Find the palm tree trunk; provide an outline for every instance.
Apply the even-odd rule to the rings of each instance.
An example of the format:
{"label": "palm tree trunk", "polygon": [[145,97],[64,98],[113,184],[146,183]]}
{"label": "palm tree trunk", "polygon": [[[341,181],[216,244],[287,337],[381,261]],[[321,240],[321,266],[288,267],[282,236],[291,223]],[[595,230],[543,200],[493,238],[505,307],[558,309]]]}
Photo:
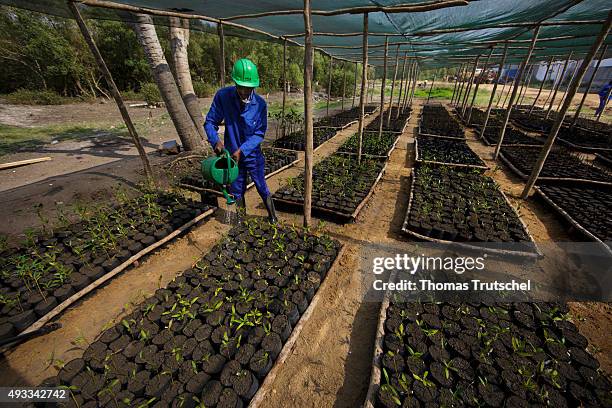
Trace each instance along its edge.
{"label": "palm tree trunk", "polygon": [[185,19],[181,19],[174,17],[170,17],[170,33],[172,57],[176,76],[176,80],[184,103],[192,119],[198,133],[203,140],[205,136],[203,127],[204,121],[198,98],[194,91],[188,60],[188,49],[190,35],[189,26],[189,21]]}
{"label": "palm tree trunk", "polygon": [[179,137],[185,150],[193,150],[203,145],[202,141],[197,132],[193,122],[181,97],[179,90],[163,52],[152,20],[150,16],[142,14],[135,14],[136,18],[134,29],[140,42],[144,49],[145,55],[150,66],[155,80],[159,88],[160,92],[172,121],[177,131]]}

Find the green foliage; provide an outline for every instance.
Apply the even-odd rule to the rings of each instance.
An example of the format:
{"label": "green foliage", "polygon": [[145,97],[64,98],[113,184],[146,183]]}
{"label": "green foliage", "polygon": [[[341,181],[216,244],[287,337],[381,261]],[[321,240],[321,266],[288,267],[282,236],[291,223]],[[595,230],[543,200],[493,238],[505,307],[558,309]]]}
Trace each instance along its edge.
{"label": "green foliage", "polygon": [[207,83],[203,81],[197,80],[198,81],[193,81],[193,85],[195,94],[199,97],[204,98],[213,96],[217,88],[215,85]]}
{"label": "green foliage", "polygon": [[140,91],[142,97],[148,105],[153,105],[162,101],[159,89],[155,83],[147,82],[149,83],[142,83]]}
{"label": "green foliage", "polygon": [[54,91],[50,90],[37,90],[19,89],[5,96],[8,103],[15,104],[44,105],[55,105],[62,104],[66,98],[63,98]]}

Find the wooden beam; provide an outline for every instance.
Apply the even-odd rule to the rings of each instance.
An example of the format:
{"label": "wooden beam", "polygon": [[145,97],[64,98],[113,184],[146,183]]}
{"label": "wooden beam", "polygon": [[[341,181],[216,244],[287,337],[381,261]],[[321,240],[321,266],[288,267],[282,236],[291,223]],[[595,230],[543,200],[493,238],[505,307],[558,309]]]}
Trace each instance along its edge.
{"label": "wooden beam", "polygon": [[429,90],[427,101],[427,103],[428,103],[430,99],[432,90],[435,82],[436,77],[434,73],[433,79]]}
{"label": "wooden beam", "polygon": [[362,69],[361,89],[359,102],[360,110],[358,129],[358,163],[361,163],[362,154],[363,136],[364,127],[365,105],[367,95],[366,93],[366,89],[368,74],[368,13],[364,13],[363,20],[363,42]]}
{"label": "wooden beam", "polygon": [[354,85],[352,99],[352,106],[350,107],[354,108],[355,106],[355,101],[357,89],[358,68],[358,64],[359,63],[355,62],[354,82]]}
{"label": "wooden beam", "polygon": [[304,0],[304,27],[307,34],[305,38],[304,69],[304,97],[305,121],[304,125],[306,142],[305,146],[304,195],[304,213],[303,224],[307,229],[311,224],[312,194],[313,176],[313,95],[312,87],[313,77],[313,66],[314,52],[312,30],[311,0]]}
{"label": "wooden beam", "polygon": [[501,61],[499,65],[499,76],[496,76],[493,89],[488,104],[484,122],[482,126],[481,135],[484,135],[488,124],[492,107],[493,100],[497,89],[505,61],[507,53],[508,44],[506,43],[504,47],[503,56]]}
{"label": "wooden beam", "polygon": [[382,136],[384,118],[385,96],[385,88],[387,69],[388,44],[388,43],[388,37],[385,38],[385,55],[383,73],[381,88],[380,114],[379,129],[378,138],[380,139]]}
{"label": "wooden beam", "polygon": [[39,163],[42,162],[50,161],[53,159],[50,157],[41,157],[43,158],[38,158],[22,160],[13,162],[5,163],[0,164],[0,170],[3,170],[22,166]]}
{"label": "wooden beam", "polygon": [[450,104],[452,105],[454,102],[458,90],[459,80],[465,67],[466,63],[461,63],[460,67],[459,68],[456,73],[456,77],[455,84],[454,86]]}
{"label": "wooden beam", "polygon": [[328,83],[327,92],[326,114],[328,117],[329,115],[329,109],[331,94],[332,75],[333,65],[333,57],[330,56],[329,69]]}
{"label": "wooden beam", "polygon": [[[389,112],[387,116],[387,127],[391,126],[390,125],[391,117],[392,116],[393,100],[394,95],[395,85],[397,78],[398,69],[399,63],[399,46],[397,46],[396,52],[396,56],[394,72],[391,90],[389,106]],[[398,105],[398,109],[399,111],[399,107]]]}
{"label": "wooden beam", "polygon": [[505,115],[500,132],[499,138],[494,155],[494,159],[497,160],[503,141],[505,134],[506,128],[511,115],[513,104],[515,100],[519,85],[523,74],[529,62],[533,48],[536,44],[540,28],[538,25],[534,30],[532,39],[531,48],[528,53],[525,59],[521,64],[519,68],[515,79],[510,98],[508,106],[506,110]]}
{"label": "wooden beam", "polygon": [[553,61],[553,57],[551,56],[548,64],[542,81],[541,82],[539,90],[533,103],[529,110],[528,117],[531,116],[533,110],[539,98],[550,69],[552,65]]}
{"label": "wooden beam", "polygon": [[286,121],[285,114],[286,110],[287,88],[288,84],[287,83],[287,75],[286,71],[287,61],[287,41],[286,38],[283,42],[283,61],[282,68],[283,66],[282,79],[283,86],[282,107],[282,136],[284,137],[286,134]]}
{"label": "wooden beam", "polygon": [[585,74],[587,69],[598,50],[601,47],[610,31],[612,23],[612,11],[609,10],[606,22],[603,27],[596,41],[592,46],[587,56],[582,62],[577,75],[572,82],[566,99],[560,111],[557,116],[546,141],[542,149],[539,157],[529,177],[525,187],[521,195],[523,199],[527,198],[536,182],[553,145],[559,130],[561,127],[565,118],[565,115]]}
{"label": "wooden beam", "polygon": [[396,119],[399,118],[400,110],[404,109],[403,108],[403,100],[402,100],[404,88],[405,77],[405,73],[407,58],[407,51],[404,55],[402,71],[401,76],[399,93],[398,98],[398,107],[396,117]]}
{"label": "wooden beam", "polygon": [[129,114],[121,95],[115,83],[111,73],[106,64],[91,34],[76,5],[73,1],[68,1],[67,5],[71,11],[88,46],[95,59],[99,69],[104,77],[110,89],[111,93],[120,112],[123,120],[141,159],[146,177],[148,182],[153,182],[153,175],[149,161],[138,134]]}
{"label": "wooden beam", "polygon": [[462,118],[464,116],[467,108],[467,102],[469,98],[469,96],[475,80],[475,76],[478,64],[481,56],[479,55],[478,55],[474,63],[473,69],[470,78],[463,101],[461,111]]}
{"label": "wooden beam", "polygon": [[409,101],[409,105],[411,106],[413,100],[416,87],[416,86],[420,72],[420,67],[416,61],[414,63],[415,67],[415,71],[414,80],[413,80],[411,93]]}
{"label": "wooden beam", "polygon": [[223,24],[219,23],[217,27],[218,31],[219,42],[220,50],[219,71],[220,79],[220,86],[225,88],[225,72],[226,74],[225,65],[225,40],[224,35]]}
{"label": "wooden beam", "polygon": [[582,108],[588,94],[590,90],[595,77],[602,61],[605,57],[607,51],[608,45],[604,45],[601,52],[593,72],[586,87],[585,91],[581,99],[581,101],[575,113],[572,124],[572,127],[576,125]]}
{"label": "wooden beam", "polygon": [[466,121],[467,124],[469,127],[472,114],[473,108],[477,95],[480,83],[481,83],[484,76],[488,67],[494,48],[492,47],[490,52],[486,60],[479,78],[476,83],[475,88],[474,94],[470,105]]}
{"label": "wooden beam", "polygon": [[547,120],[550,114],[560,85],[563,80],[564,76],[570,60],[572,56],[573,52],[570,52],[563,66],[563,68],[560,74],[559,79],[555,85],[551,100],[545,118]]}
{"label": "wooden beam", "polygon": [[577,60],[574,69],[572,70],[572,74],[570,77],[570,79],[564,93],[563,94],[560,100],[556,110],[559,111],[563,100],[566,98],[568,90],[569,90],[569,85],[572,81],[576,74],[579,65]]}
{"label": "wooden beam", "polygon": [[[359,14],[376,12],[387,13],[410,13],[430,11],[449,7],[464,6],[469,4],[467,0],[435,0],[421,3],[406,3],[389,6],[382,6],[374,5],[370,6],[352,7],[330,10],[312,10],[312,15],[323,16],[336,16],[346,14]],[[273,16],[283,16],[287,15],[300,14],[303,10],[296,9],[280,10],[266,12],[237,15],[222,19],[228,21],[258,18]]]}
{"label": "wooden beam", "polygon": [[344,104],[346,89],[346,68],[343,63],[342,67],[343,71],[343,84],[342,93],[341,110],[344,111]]}

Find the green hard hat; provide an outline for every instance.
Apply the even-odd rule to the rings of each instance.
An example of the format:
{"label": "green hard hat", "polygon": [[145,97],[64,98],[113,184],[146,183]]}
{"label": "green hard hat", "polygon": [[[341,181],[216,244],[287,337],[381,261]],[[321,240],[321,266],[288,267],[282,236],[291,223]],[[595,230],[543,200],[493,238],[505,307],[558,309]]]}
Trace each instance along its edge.
{"label": "green hard hat", "polygon": [[254,88],[259,86],[259,77],[256,65],[249,59],[244,58],[240,59],[234,64],[232,72],[232,78],[237,85],[246,87],[250,87]]}

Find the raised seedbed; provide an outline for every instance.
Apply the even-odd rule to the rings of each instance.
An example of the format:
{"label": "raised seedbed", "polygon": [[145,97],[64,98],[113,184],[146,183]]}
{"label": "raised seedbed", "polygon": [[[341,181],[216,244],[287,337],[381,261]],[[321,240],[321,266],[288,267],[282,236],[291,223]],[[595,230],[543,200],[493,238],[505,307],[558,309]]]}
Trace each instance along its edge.
{"label": "raised seedbed", "polygon": [[465,140],[418,135],[415,139],[415,162],[420,163],[437,164],[486,170],[488,168],[480,158],[467,144]]}
{"label": "raised seedbed", "polygon": [[436,136],[441,136],[465,139],[464,130],[457,120],[442,106],[430,105],[424,105],[419,123],[418,133],[423,135]]}
{"label": "raised seedbed", "polygon": [[[330,217],[335,222],[343,223],[355,219],[361,209],[371,194],[375,186],[382,176],[386,167],[386,158],[362,157],[361,163],[358,163],[356,155],[335,153],[314,166],[313,175],[312,198],[312,209],[316,213]],[[297,177],[288,179],[288,184],[273,194],[273,198],[278,207],[296,210],[303,208],[304,197],[303,192],[304,181],[303,174]]]}
{"label": "raised seedbed", "polygon": [[153,193],[146,193],[140,197],[125,202],[116,208],[100,207],[87,212],[83,209],[82,219],[79,223],[62,226],[50,235],[38,237],[31,235],[23,246],[5,250],[0,259],[0,300],[2,307],[0,314],[0,339],[8,338],[22,332],[29,332],[41,326],[83,296],[131,265],[138,259],[185,231],[194,224],[212,214],[215,209],[201,203],[183,199],[178,196]]}
{"label": "raised seedbed", "polygon": [[587,183],[577,183],[570,185],[544,185],[536,187],[536,193],[550,205],[573,226],[590,239],[603,244],[608,252],[612,253],[610,246],[612,239],[612,219],[610,215],[612,211],[612,203],[610,199],[612,192],[612,187]]}
{"label": "raised seedbed", "polygon": [[386,408],[427,406],[446,407],[479,406],[512,407],[543,406],[567,407],[590,406],[604,407],[610,405],[610,381],[598,370],[599,362],[586,351],[588,343],[568,317],[568,305],[556,303],[426,303],[404,302],[386,294],[380,312],[371,382],[364,408]]}
{"label": "raised seedbed", "polygon": [[[423,165],[414,169],[412,178],[407,213],[401,230],[414,237],[432,242],[449,243],[454,242],[460,246],[498,253],[529,257],[539,256],[539,252],[526,227],[503,193],[492,179],[473,170],[461,169],[444,166],[433,166]],[[499,243],[515,243],[512,250],[499,250]]]}
{"label": "raised seedbed", "polygon": [[58,385],[68,387],[76,406],[86,406],[91,401],[101,405],[135,407],[143,406],[168,407],[188,406],[227,407],[258,406],[280,365],[289,354],[304,323],[310,315],[319,297],[319,290],[339,256],[341,249],[340,243],[325,236],[312,235],[300,229],[281,225],[273,226],[264,221],[252,219],[234,229],[191,269],[186,270],[166,287],[157,291],[117,324],[104,332],[86,349],[82,357],[66,363],[57,375],[44,381],[43,386]]}
{"label": "raised seedbed", "polygon": [[[388,157],[391,153],[399,139],[400,134],[393,132],[382,132],[380,139],[377,131],[364,131],[362,138],[362,154],[383,157]],[[358,153],[359,134],[355,133],[345,141],[338,151],[355,154]]]}
{"label": "raised seedbed", "polygon": [[564,127],[560,127],[557,138],[563,143],[571,147],[580,151],[591,152],[606,152],[604,151],[612,152],[612,135],[606,135],[576,127],[572,128]]}
{"label": "raised seedbed", "polygon": [[[550,152],[540,174],[538,181],[591,181],[604,184],[612,184],[612,175],[608,172],[586,163],[576,156],[563,149],[557,149]],[[538,159],[541,151],[540,147],[525,147],[507,146],[501,148],[500,155],[501,159],[518,175],[522,178],[526,179],[532,171],[533,167]]]}
{"label": "raised seedbed", "polygon": [[[504,136],[502,146],[542,146],[543,142],[533,137],[527,136],[523,131],[507,127]],[[488,126],[483,136],[481,129],[478,132],[485,144],[489,146],[498,144],[501,127],[490,127]]]}
{"label": "raised seedbed", "polygon": [[519,127],[528,131],[536,132],[541,133],[549,133],[553,124],[553,119],[546,119],[535,114],[529,116],[528,112],[517,111],[513,110],[511,114],[511,119],[513,123]]}
{"label": "raised seedbed", "polygon": [[[471,126],[476,128],[480,128],[484,123],[486,116],[486,111],[476,108],[474,108],[472,112],[471,122]],[[490,114],[487,126],[496,127],[501,127],[501,120],[494,114],[492,109]]]}
{"label": "raised seedbed", "polygon": [[[322,118],[315,123],[313,127],[329,127],[337,129],[343,129],[357,122],[359,118],[360,112],[360,107],[355,107],[353,108],[339,112],[334,115]],[[367,116],[376,111],[377,107],[370,105],[366,105],[364,108],[364,116]]]}
{"label": "raised seedbed", "polygon": [[[200,162],[203,157],[189,160],[183,165],[184,173],[179,179],[178,186],[191,191],[202,192],[209,192],[218,195],[222,194],[219,186],[209,181],[203,179],[200,168]],[[274,148],[262,148],[265,159],[265,177],[266,179],[290,167],[299,161],[297,151]],[[247,189],[251,188],[254,184],[247,175],[248,182]]]}
{"label": "raised seedbed", "polygon": [[[577,126],[585,130],[599,133],[603,135],[612,136],[612,127],[609,123],[601,122],[592,119],[584,118],[578,118],[576,125]],[[573,123],[573,117],[566,117],[564,122],[568,125]]]}
{"label": "raised seedbed", "polygon": [[[385,110],[383,117],[383,131],[395,132],[402,134],[405,130],[411,115],[411,108],[409,107],[403,110],[401,110],[399,116],[397,116],[398,107],[392,107],[390,124],[387,127],[387,121],[389,109]],[[378,131],[380,127],[380,114],[376,118],[365,127],[365,130],[370,131]]]}
{"label": "raised seedbed", "polygon": [[[304,151],[305,149],[305,135],[304,130],[299,130],[274,141],[274,147],[291,150]],[[337,129],[333,127],[315,127],[313,135],[313,144],[314,150],[336,135]]]}

